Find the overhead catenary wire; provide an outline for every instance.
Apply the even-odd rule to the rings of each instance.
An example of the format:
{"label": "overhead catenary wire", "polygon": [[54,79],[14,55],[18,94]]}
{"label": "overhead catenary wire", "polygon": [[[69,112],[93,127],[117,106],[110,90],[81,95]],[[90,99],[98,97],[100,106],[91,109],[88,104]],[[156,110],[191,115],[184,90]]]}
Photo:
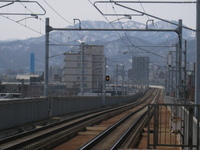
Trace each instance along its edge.
{"label": "overhead catenary wire", "polygon": [[[158,56],[162,58],[166,58],[165,57],[158,54],[144,49],[139,47],[132,43],[132,41],[128,38],[127,38],[133,47],[135,47],[141,50],[152,54]],[[107,17],[105,17],[103,13],[101,13],[103,17],[108,21],[106,22],[109,22],[113,29],[114,28],[115,29],[114,25],[110,23],[110,22]],[[123,39],[118,32],[117,33],[120,38],[125,44],[125,47],[127,45],[126,42],[125,43]],[[88,0],[92,5],[96,8],[95,4],[92,3],[91,0]],[[111,1],[111,5],[112,3],[114,1]],[[127,37],[126,33],[125,36],[126,37]],[[123,27],[122,28],[123,30]]]}
{"label": "overhead catenary wire", "polygon": [[[145,9],[141,0],[139,0],[141,6],[145,14],[147,14]],[[160,34],[157,33],[159,32],[156,32],[165,45],[168,45],[166,43],[162,38]],[[146,19],[151,20],[149,16],[147,15],[145,16],[148,18]],[[155,24],[153,23],[154,28],[155,26]],[[152,21],[153,21],[153,20],[152,19]]]}
{"label": "overhead catenary wire", "polygon": [[[145,14],[147,14],[146,10],[145,9],[141,0],[139,0],[141,6]],[[163,40],[160,34],[157,33],[159,32],[156,32],[157,34],[166,46],[167,45],[169,44],[165,43],[167,42]],[[147,15],[146,15],[149,21],[150,20],[151,20],[149,16]],[[153,23],[152,23],[154,28],[155,28],[155,24]],[[154,21],[153,18],[152,21]]]}
{"label": "overhead catenary wire", "polygon": [[41,35],[45,35],[44,34],[30,27],[19,22],[15,20],[10,18],[10,17],[3,15],[0,14],[2,17],[7,19],[20,25],[32,31]]}
{"label": "overhead catenary wire", "polygon": [[46,0],[43,0],[55,13],[65,21],[70,24],[74,24],[73,23],[64,18],[61,14],[56,11]]}
{"label": "overhead catenary wire", "polygon": [[[164,58],[166,58],[162,56],[152,52],[148,50],[146,50],[140,47],[135,45],[130,39],[127,35],[126,32],[124,33],[126,37],[129,42],[130,43],[131,43],[133,47],[140,49],[138,50],[146,51],[144,52],[150,53],[157,56]],[[123,28],[123,27],[120,21],[119,22],[120,23],[122,30]],[[115,12],[116,16],[117,16],[116,10]],[[111,7],[114,8],[114,7],[115,6]],[[128,47],[127,44],[126,46]]]}
{"label": "overhead catenary wire", "polygon": [[[164,58],[166,58],[160,55],[144,49],[134,45],[127,35],[125,31],[124,35],[125,33],[125,36],[129,42],[130,43],[131,43],[133,47],[137,48],[144,51],[148,53],[150,53],[157,56]],[[129,50],[132,54],[132,56],[135,56],[134,52],[133,54],[129,47],[127,43],[125,41],[120,35],[119,32],[116,31],[118,35],[125,45]],[[114,25],[109,21],[107,17],[105,17],[102,13],[102,15],[112,27],[114,29],[115,29]],[[149,68],[147,66],[146,67],[144,63],[140,61],[140,62],[144,68],[148,70]],[[120,21],[119,20],[119,19],[117,15],[116,15],[118,22],[119,21],[119,25],[120,23],[122,30],[123,28],[123,27]],[[112,4],[113,3],[111,3],[113,10],[115,14],[117,14],[117,12],[115,10],[114,6]],[[92,4],[90,0],[88,1]]]}
{"label": "overhead catenary wire", "polygon": [[[176,4],[181,3],[195,3],[197,2],[185,1],[187,2],[183,1],[185,2],[181,1],[182,2],[178,1],[177,2],[165,1],[158,1],[160,2],[156,1],[98,1],[94,2],[93,6],[103,15],[107,15],[103,13],[96,5],[99,3],[106,3],[104,4],[112,3],[118,6],[125,8],[129,10],[131,10],[135,12],[140,13],[147,16],[147,18],[150,17],[152,17],[159,20],[175,25],[179,27],[185,28],[192,31],[197,31],[193,29],[185,26],[180,25],[170,21],[166,20],[162,18],[157,17],[150,14],[146,13],[144,9],[143,8],[144,12],[134,9],[131,8],[120,4],[121,3],[141,3],[139,4],[144,3],[178,3]],[[120,14],[119,14],[117,15],[122,15]]]}
{"label": "overhead catenary wire", "polygon": [[[7,19],[20,25],[30,30],[43,36],[46,35],[40,31],[38,31],[30,27],[25,24],[25,25],[7,16],[3,15],[0,14],[2,17]],[[51,40],[55,42],[63,45],[64,46],[70,46],[68,45],[63,43],[51,37],[50,38]]]}
{"label": "overhead catenary wire", "polygon": [[[66,22],[70,24],[75,26],[75,24],[71,22],[66,19],[59,13],[58,14],[58,10],[57,12],[46,0],[42,0],[56,13],[56,14]],[[80,39],[82,40],[83,38],[82,39],[78,31],[77,32],[77,33]]]}
{"label": "overhead catenary wire", "polygon": [[[37,19],[40,20],[40,29],[39,31],[27,25],[27,23],[26,19],[30,18],[32,17],[26,17],[28,15],[25,15],[25,17],[26,18],[22,19],[19,21],[17,21],[13,19],[10,17],[0,14],[3,17],[22,26],[34,32],[43,36],[46,34],[42,33],[41,28],[41,21],[45,26],[45,21],[41,18],[37,16],[36,20]],[[70,45],[62,42],[55,39],[51,36],[50,38],[52,42],[55,42],[49,45],[59,46],[57,45],[62,46],[60,45],[65,46],[78,46],[76,45]],[[33,14],[35,13],[24,4],[20,2],[21,5],[24,6],[25,10],[25,13],[24,14],[26,14],[26,11],[29,12],[31,13],[29,14]],[[46,4],[52,9],[53,9],[53,11],[63,19],[66,21],[68,21],[54,9],[47,3]],[[21,23],[20,21],[23,21],[21,20],[25,20],[25,24]],[[67,36],[68,39],[71,37]],[[63,33],[59,33],[62,35],[63,35]],[[54,43],[58,43],[59,44],[54,44]],[[80,38],[80,35],[79,36]]]}
{"label": "overhead catenary wire", "polygon": [[[27,25],[24,25],[20,23],[19,24],[21,24],[23,26],[26,27],[37,33],[36,32],[42,35],[45,35],[41,33],[41,31],[34,30],[33,28],[30,27],[27,27]],[[64,17],[62,17],[62,15],[59,14],[53,7],[51,7],[51,5],[49,5],[49,3],[46,2],[46,1],[44,0],[46,3],[48,4],[49,7],[51,7],[54,10],[54,12],[56,12],[56,14],[58,14],[61,18],[64,19]],[[57,40],[54,39],[53,41],[57,42],[57,43],[62,43],[62,42],[59,42]],[[26,7],[27,10],[29,10],[30,12],[33,12],[24,5],[22,5]],[[135,46],[132,42],[133,46]],[[14,21],[13,19],[9,18]],[[51,39],[53,39],[52,36]],[[121,39],[124,39],[121,37]],[[42,19],[39,19],[42,20],[44,22]],[[125,41],[123,40],[124,42],[125,43]],[[127,34],[125,33],[125,35]],[[149,53],[151,53],[150,51]],[[65,19],[66,22],[66,19]],[[127,45],[127,44],[124,44]],[[119,34],[118,34],[120,36]],[[15,21],[16,22],[16,21]],[[63,35],[63,34],[62,35]],[[127,36],[126,36],[127,37]],[[128,38],[127,38],[128,39]],[[65,45],[65,44],[64,44]],[[148,50],[147,50],[148,51]]]}
{"label": "overhead catenary wire", "polygon": [[[137,46],[134,44],[133,43],[127,35],[125,31],[124,35],[125,33],[125,36],[129,42],[129,44],[130,42],[132,46],[138,49],[146,52],[147,53],[148,53],[158,56],[162,58],[166,58],[165,57],[156,53],[149,51]],[[113,10],[116,15],[118,21],[121,26],[122,30],[123,29],[123,25],[122,24],[119,20],[118,15],[117,17],[117,13],[113,5],[113,3],[111,3],[112,7]],[[128,45],[120,35],[119,32],[116,31],[118,35],[123,42],[130,52],[132,52],[129,47]],[[108,21],[106,22],[109,22],[113,29],[115,29],[114,25],[109,21],[107,17],[106,17],[101,13],[103,17]],[[148,71],[149,68],[143,64],[143,62],[140,63],[144,66],[144,69],[145,67]],[[89,0],[88,1],[94,6],[92,2]],[[134,55],[136,54],[132,53],[133,56],[136,56]]]}

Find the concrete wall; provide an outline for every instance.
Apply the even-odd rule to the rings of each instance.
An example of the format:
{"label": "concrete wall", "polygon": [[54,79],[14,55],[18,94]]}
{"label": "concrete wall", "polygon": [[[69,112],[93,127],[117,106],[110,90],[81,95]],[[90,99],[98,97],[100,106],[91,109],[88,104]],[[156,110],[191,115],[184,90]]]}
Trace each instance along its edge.
{"label": "concrete wall", "polygon": [[[95,109],[103,107],[102,106],[102,98],[100,97],[57,97],[53,98],[47,98],[49,99],[42,98],[26,99],[4,100],[0,100],[0,130],[2,130],[34,122],[46,119],[57,116],[75,112]],[[129,97],[126,98],[122,97],[106,97],[106,106],[110,106],[134,100],[142,94],[136,94],[136,95]]]}
{"label": "concrete wall", "polygon": [[62,98],[50,98],[51,104],[51,109],[50,107],[51,112],[50,117],[53,117],[70,113],[81,111],[87,110],[91,110],[96,108],[100,108],[101,106],[101,98],[99,97],[64,97]]}
{"label": "concrete wall", "polygon": [[18,100],[14,100],[0,101],[0,130],[12,127],[17,126],[24,124],[29,123],[40,120],[47,119],[49,115],[48,114],[48,102],[46,99],[42,98],[38,99],[34,99]]}

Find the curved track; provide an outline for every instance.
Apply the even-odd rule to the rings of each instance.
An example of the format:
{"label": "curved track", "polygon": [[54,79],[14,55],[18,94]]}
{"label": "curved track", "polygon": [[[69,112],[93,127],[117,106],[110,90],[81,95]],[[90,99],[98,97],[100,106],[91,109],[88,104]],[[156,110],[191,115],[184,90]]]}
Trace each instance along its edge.
{"label": "curved track", "polygon": [[[137,143],[139,138],[134,138],[140,136],[141,133],[146,123],[148,115],[147,114],[148,107],[147,105],[152,102],[156,102],[157,99],[159,95],[159,91],[157,90],[150,94],[145,95],[142,99],[142,104],[141,102],[139,106],[134,106],[134,107],[128,110],[128,109],[124,112],[119,115],[109,119],[97,125],[90,127],[89,126],[85,132],[80,132],[76,137],[61,145],[54,149],[55,150],[66,149],[75,149],[84,150],[88,149],[92,150],[105,149],[116,149],[122,146],[127,148],[131,145],[127,143],[129,143],[133,144],[134,141],[135,145]],[[133,137],[128,136],[133,134]]]}
{"label": "curved track", "polygon": [[35,149],[51,149],[56,146],[72,138],[78,134],[76,133],[83,131],[88,127],[95,126],[93,125],[98,124],[103,121],[110,118],[127,111],[133,108],[137,109],[139,109],[135,107],[141,107],[141,105],[147,102],[148,98],[155,94],[154,90],[152,89],[143,96],[143,97],[137,100],[137,102],[133,102],[125,105],[112,108],[106,109],[100,111],[89,113],[72,118],[55,123],[47,126],[43,127],[27,132],[23,133],[4,139],[0,140],[1,146],[0,144],[0,149],[30,149],[28,150]]}

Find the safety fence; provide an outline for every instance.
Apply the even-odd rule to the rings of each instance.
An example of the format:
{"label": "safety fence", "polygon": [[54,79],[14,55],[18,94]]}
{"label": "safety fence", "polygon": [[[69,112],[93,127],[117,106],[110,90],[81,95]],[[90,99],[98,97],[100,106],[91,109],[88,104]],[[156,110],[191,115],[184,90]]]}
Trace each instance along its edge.
{"label": "safety fence", "polygon": [[158,148],[160,147],[172,147],[178,149],[199,150],[200,148],[200,105],[195,105],[191,103],[188,101],[177,101],[174,99],[169,97],[165,97],[165,104],[150,104],[148,110],[149,110],[149,114],[153,115],[153,119],[149,119],[148,122],[148,148],[160,149]]}
{"label": "safety fence", "polygon": [[[70,97],[60,97],[38,98],[34,98],[18,99],[0,100],[0,130],[2,130],[19,126],[34,122],[43,120],[62,115],[65,115],[71,113],[89,110],[92,110],[97,109],[102,107],[102,98],[101,96],[97,97],[85,97],[74,96]],[[143,94],[139,93],[132,96],[126,97],[106,97],[105,100],[105,107],[115,105],[126,102],[131,101]]]}

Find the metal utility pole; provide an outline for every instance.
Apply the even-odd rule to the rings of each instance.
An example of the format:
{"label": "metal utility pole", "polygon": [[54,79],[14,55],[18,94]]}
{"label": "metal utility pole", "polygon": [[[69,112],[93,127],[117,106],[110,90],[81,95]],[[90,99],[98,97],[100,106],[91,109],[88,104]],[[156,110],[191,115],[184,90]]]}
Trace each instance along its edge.
{"label": "metal utility pole", "polygon": [[171,90],[172,94],[171,92],[172,96],[175,96],[174,87],[173,80],[174,82],[174,74],[173,76],[174,72],[174,67],[171,67]]}
{"label": "metal utility pole", "polygon": [[126,96],[125,95],[124,92],[125,94],[124,89],[124,65],[120,66],[122,67],[122,96]]}
{"label": "metal utility pole", "polygon": [[179,56],[177,57],[179,57],[178,61],[180,62],[178,62],[179,66],[178,64],[179,78],[178,76],[179,82],[179,86],[178,84],[179,90],[179,98],[182,98],[183,87],[182,80],[182,21],[180,18],[179,23],[178,31],[179,35],[178,33],[179,39],[179,45],[178,52]]}
{"label": "metal utility pole", "polygon": [[172,93],[172,88],[171,90],[172,86],[171,81],[172,81],[171,74],[171,67],[168,67],[169,75],[169,82],[168,80],[169,84],[169,94],[171,97]]}
{"label": "metal utility pole", "polygon": [[21,79],[21,98],[24,98],[24,79]]}
{"label": "metal utility pole", "polygon": [[82,49],[81,54],[81,96],[83,96],[83,89],[84,75],[84,42],[82,42],[81,45],[81,51]]}
{"label": "metal utility pole", "polygon": [[125,95],[129,96],[129,85],[130,87],[129,83],[130,83],[128,78],[126,83],[127,87],[127,94]]}
{"label": "metal utility pole", "polygon": [[49,64],[49,31],[50,33],[49,26],[49,18],[46,18],[45,34],[45,42],[46,40],[45,47],[45,65],[44,80],[44,97],[48,97],[48,80]]}
{"label": "metal utility pole", "polygon": [[[118,28],[120,29],[104,28],[95,28],[97,29],[91,28],[79,28],[81,27],[77,28],[52,28],[49,24],[49,18],[46,18],[46,23],[45,40],[46,40],[45,47],[45,72],[44,79],[45,77],[44,82],[45,82],[44,85],[44,96],[47,97],[48,97],[48,80],[49,58],[49,33],[54,30],[61,31],[132,31],[130,32],[135,31],[139,31],[144,32],[142,31],[154,32],[152,31],[161,32],[174,32],[178,34],[179,34],[177,30],[171,29],[153,29],[149,30],[145,29],[124,29]],[[116,87],[116,93],[117,91],[117,85]],[[82,89],[83,91],[83,88]],[[117,96],[117,93],[116,94]]]}
{"label": "metal utility pole", "polygon": [[115,96],[117,96],[117,90],[118,78],[118,63],[116,66],[116,72],[115,85]]}
{"label": "metal utility pole", "polygon": [[179,47],[177,43],[176,48],[176,97],[177,99],[180,98],[180,93],[179,95],[180,92],[178,88],[179,88],[180,83],[178,82],[180,82],[179,77],[179,56],[178,58],[179,54],[179,50],[178,52]]}
{"label": "metal utility pole", "polygon": [[103,89],[102,100],[102,106],[105,106],[106,92],[106,70],[107,58],[105,57],[104,61],[104,65],[103,78],[102,85],[103,83],[102,87],[103,85]]}
{"label": "metal utility pole", "polygon": [[186,88],[187,84],[186,86],[187,74],[187,42],[185,39],[185,45],[184,58],[184,88],[183,92],[184,90],[184,94],[183,97],[184,95],[184,100],[186,100]]}
{"label": "metal utility pole", "polygon": [[196,60],[195,71],[195,104],[200,104],[200,0],[197,0],[196,7],[196,55],[195,55],[196,57],[195,60],[196,58],[195,62]]}

